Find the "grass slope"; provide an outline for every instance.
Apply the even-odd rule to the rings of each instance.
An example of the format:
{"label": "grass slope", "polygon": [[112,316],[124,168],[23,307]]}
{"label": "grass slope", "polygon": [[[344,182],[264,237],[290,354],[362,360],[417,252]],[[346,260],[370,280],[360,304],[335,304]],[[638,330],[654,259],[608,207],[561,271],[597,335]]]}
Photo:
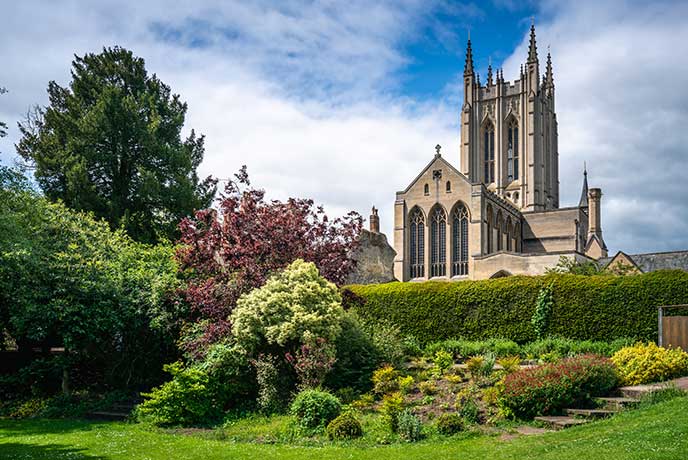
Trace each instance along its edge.
{"label": "grass slope", "polygon": [[91,460],[144,459],[154,460],[171,459],[249,459],[260,458],[301,460],[314,459],[458,459],[546,459],[569,460],[601,459],[608,460],[685,459],[688,452],[688,398],[678,398],[645,409],[627,412],[608,420],[542,436],[522,437],[509,441],[487,436],[464,439],[433,440],[412,444],[400,444],[365,448],[344,444],[322,447],[293,446],[282,444],[270,445],[212,440],[189,435],[169,434],[134,424],[54,420],[14,421],[0,419],[0,459],[72,459]]}

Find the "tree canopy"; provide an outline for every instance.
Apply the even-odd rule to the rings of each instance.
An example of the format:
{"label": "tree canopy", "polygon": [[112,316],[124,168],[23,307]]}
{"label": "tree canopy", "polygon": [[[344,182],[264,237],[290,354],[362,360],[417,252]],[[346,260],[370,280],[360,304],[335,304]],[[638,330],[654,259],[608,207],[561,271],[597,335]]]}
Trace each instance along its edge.
{"label": "tree canopy", "polygon": [[163,238],[174,239],[177,235],[177,225],[182,218],[210,205],[215,193],[215,182],[212,178],[199,179],[197,169],[204,156],[204,138],[193,131],[183,140],[181,135],[187,110],[186,103],[155,75],[148,75],[143,59],[120,47],[106,48],[99,54],[77,55],[72,63],[71,83],[65,88],[52,81],[48,84],[49,106],[34,110],[20,126],[22,137],[17,146],[17,151],[30,166],[35,168],[35,178],[49,200],[62,200],[68,207],[81,211],[92,211],[96,217],[107,219],[113,229],[123,227],[136,241],[155,242]]}

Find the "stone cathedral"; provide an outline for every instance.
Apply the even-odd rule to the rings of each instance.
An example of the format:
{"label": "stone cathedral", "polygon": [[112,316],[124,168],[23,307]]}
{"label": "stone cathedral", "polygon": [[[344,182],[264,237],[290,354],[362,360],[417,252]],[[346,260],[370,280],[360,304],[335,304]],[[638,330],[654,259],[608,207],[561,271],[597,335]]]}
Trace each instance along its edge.
{"label": "stone cathedral", "polygon": [[588,187],[586,172],[580,202],[573,207],[559,207],[558,134],[553,69],[549,52],[542,75],[536,44],[535,29],[531,26],[528,56],[514,82],[505,80],[501,69],[493,73],[490,65],[484,85],[475,73],[470,38],[467,45],[463,82],[464,101],[460,116],[460,160],[458,169],[444,158],[438,145],[433,159],[403,191],[397,192],[394,208],[394,277],[401,281],[436,279],[479,279],[520,274],[536,275],[557,264],[562,255],[581,260],[596,260],[608,257],[601,226],[601,189]]}

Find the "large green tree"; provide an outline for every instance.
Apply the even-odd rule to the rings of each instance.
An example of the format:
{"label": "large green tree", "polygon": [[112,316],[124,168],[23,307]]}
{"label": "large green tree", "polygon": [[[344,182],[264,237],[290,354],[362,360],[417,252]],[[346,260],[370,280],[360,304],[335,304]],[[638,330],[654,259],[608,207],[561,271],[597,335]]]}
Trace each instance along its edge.
{"label": "large green tree", "polygon": [[61,200],[72,209],[91,211],[98,217],[105,218],[113,228],[123,227],[136,241],[155,242],[164,237],[175,239],[178,222],[195,210],[209,207],[215,192],[215,181],[209,177],[200,181],[196,171],[204,156],[204,137],[191,132],[184,140],[181,135],[187,109],[187,104],[156,76],[147,73],[143,59],[120,47],[104,48],[101,53],[75,57],[71,72],[72,80],[68,87],[63,87],[52,81],[48,84],[49,105],[35,110],[20,127],[22,137],[16,150],[35,170],[36,181],[50,200]]}

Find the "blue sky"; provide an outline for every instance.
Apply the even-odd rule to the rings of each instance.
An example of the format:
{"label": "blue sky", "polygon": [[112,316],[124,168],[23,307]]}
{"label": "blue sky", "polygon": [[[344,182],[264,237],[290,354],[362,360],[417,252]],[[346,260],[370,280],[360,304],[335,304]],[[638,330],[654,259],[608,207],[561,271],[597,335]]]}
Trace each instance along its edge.
{"label": "blue sky", "polygon": [[10,91],[0,97],[0,119],[10,124],[9,136],[0,140],[0,160],[12,163],[18,134],[16,123],[32,104],[46,104],[46,86],[51,79],[66,86],[73,55],[99,51],[104,46],[123,45],[145,59],[149,72],[154,72],[189,104],[186,129],[206,134],[206,157],[199,170],[224,179],[246,163],[254,184],[264,187],[272,198],[311,197],[335,216],[355,209],[366,217],[372,204],[380,209],[382,230],[391,236],[394,193],[406,187],[432,157],[435,145],[441,143],[443,156],[456,166],[459,162],[458,120],[461,97],[457,84],[462,73],[467,32],[470,27],[476,65],[484,82],[488,58],[495,68],[503,65],[505,78],[513,81],[524,58],[531,15],[535,17],[541,61],[551,44],[559,127],[561,205],[575,205],[580,195],[582,164],[587,160],[590,184],[603,190],[603,229],[609,249],[633,252],[688,249],[688,182],[683,178],[688,167],[688,89],[688,61],[676,57],[688,55],[688,5],[685,1],[593,0],[549,0],[465,2],[442,0],[281,0],[199,0],[192,2],[158,0],[63,0],[59,2],[25,1],[4,3],[0,26],[3,64],[0,68],[0,84]]}

